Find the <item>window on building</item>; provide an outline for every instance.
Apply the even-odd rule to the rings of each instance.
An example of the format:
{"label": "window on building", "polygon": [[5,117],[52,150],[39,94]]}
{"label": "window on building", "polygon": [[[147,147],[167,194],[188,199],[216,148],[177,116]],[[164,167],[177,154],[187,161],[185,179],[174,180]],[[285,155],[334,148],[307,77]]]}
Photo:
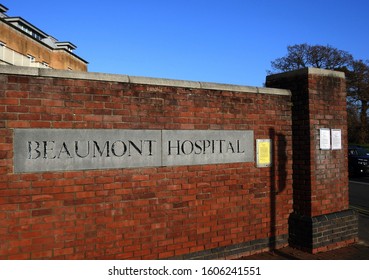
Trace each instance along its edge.
{"label": "window on building", "polygon": [[35,57],[31,55],[28,54],[27,57],[29,58],[30,62],[35,62]]}
{"label": "window on building", "polygon": [[43,38],[38,33],[24,25],[25,24],[19,24],[20,29],[21,29],[25,32],[32,36],[33,37],[38,40],[40,40]]}

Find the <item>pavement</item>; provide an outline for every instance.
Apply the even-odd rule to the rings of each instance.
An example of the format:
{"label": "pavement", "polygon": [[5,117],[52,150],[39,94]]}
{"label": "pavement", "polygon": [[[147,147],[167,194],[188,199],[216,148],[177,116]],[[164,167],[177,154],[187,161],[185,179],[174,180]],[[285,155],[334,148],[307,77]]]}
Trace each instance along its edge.
{"label": "pavement", "polygon": [[276,249],[272,251],[252,255],[240,258],[240,260],[369,260],[369,215],[361,213],[359,213],[359,241],[356,243],[349,246],[333,250],[327,252],[323,252],[315,254],[308,253],[290,247],[286,247],[281,249]]}
{"label": "pavement", "polygon": [[365,244],[359,242],[353,245],[346,247],[322,253],[312,254],[305,252],[289,247],[287,247],[269,252],[262,253],[240,258],[239,260],[369,260],[369,246]]}

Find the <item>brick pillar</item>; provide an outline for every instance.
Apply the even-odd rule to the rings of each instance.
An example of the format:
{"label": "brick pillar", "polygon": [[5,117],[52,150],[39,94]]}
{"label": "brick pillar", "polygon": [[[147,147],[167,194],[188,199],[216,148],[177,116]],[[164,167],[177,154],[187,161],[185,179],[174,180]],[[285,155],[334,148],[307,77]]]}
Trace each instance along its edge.
{"label": "brick pillar", "polygon": [[[333,71],[311,68],[307,68],[295,71],[268,76],[266,82],[267,87],[290,89],[292,93],[293,115],[293,211],[289,219],[289,241],[291,246],[313,253],[341,247],[356,241],[358,234],[358,219],[356,213],[349,209],[348,184],[347,133],[346,88],[344,73]],[[320,148],[320,128],[341,129],[342,148],[337,150],[330,149],[326,150]]]}

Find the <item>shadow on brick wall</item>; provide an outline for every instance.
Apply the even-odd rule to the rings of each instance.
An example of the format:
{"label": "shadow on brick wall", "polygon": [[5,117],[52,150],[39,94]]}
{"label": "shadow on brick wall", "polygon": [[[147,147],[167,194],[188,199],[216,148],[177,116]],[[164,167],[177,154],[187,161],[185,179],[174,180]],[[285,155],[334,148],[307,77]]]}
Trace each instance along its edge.
{"label": "shadow on brick wall", "polygon": [[287,152],[286,150],[287,146],[287,142],[286,137],[282,134],[276,133],[274,128],[269,128],[269,136],[271,140],[272,145],[271,149],[272,155],[272,163],[270,175],[270,215],[271,219],[270,226],[270,235],[269,248],[272,250],[278,248],[278,244],[286,243],[286,239],[285,241],[284,238],[279,239],[277,235],[277,231],[276,227],[277,223],[277,198],[278,194],[282,192],[286,188],[287,172]]}

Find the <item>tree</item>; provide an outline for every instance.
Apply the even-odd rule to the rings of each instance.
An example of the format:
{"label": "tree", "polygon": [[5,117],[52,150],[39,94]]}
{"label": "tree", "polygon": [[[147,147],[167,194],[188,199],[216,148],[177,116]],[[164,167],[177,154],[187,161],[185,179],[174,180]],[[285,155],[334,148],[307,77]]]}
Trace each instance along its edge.
{"label": "tree", "polygon": [[359,133],[357,132],[361,131],[361,126],[359,112],[357,106],[355,106],[355,104],[348,102],[347,105],[347,111],[348,131],[348,139],[349,143],[358,143],[362,142],[359,139],[363,138],[364,135],[358,135]]}
{"label": "tree", "polygon": [[360,144],[369,143],[369,125],[368,121],[369,99],[369,61],[355,60],[352,55],[345,51],[340,50],[328,45],[327,46],[317,45],[309,45],[305,43],[289,46],[287,48],[288,52],[286,56],[277,59],[271,62],[272,69],[269,73],[276,73],[290,71],[308,67],[322,68],[332,70],[336,70],[345,72],[347,84],[348,120],[349,140]]}
{"label": "tree", "polygon": [[327,46],[319,45],[309,45],[305,43],[289,46],[287,48],[288,52],[286,56],[277,59],[271,62],[273,70],[268,72],[274,73],[290,71],[308,67],[322,68],[327,69],[333,70],[342,69],[350,66],[353,60],[352,55],[345,51],[339,50],[328,45]]}
{"label": "tree", "polygon": [[[356,60],[352,62],[351,69],[346,69],[347,91],[348,109],[356,108],[358,119],[355,142],[362,144],[369,143],[368,111],[369,107],[369,61]],[[350,122],[350,117],[349,120],[349,125],[353,126],[355,124]],[[347,113],[350,113],[349,109]]]}

